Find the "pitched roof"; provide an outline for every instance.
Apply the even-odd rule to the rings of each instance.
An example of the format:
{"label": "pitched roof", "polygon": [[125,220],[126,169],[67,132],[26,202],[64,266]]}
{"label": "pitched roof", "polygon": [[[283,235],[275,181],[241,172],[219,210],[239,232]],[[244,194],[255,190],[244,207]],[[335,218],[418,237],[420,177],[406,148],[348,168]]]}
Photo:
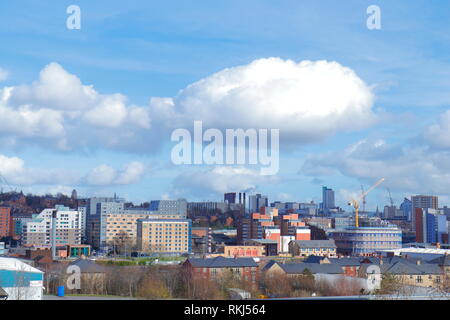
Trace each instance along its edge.
{"label": "pitched roof", "polygon": [[0,270],[6,270],[19,271],[35,273],[44,273],[38,269],[35,268],[19,259],[11,257],[0,257]]}
{"label": "pitched roof", "polygon": [[323,256],[319,256],[311,255],[309,256],[302,262],[307,263],[319,263],[326,258]]}
{"label": "pitched roof", "polygon": [[193,267],[208,268],[224,268],[229,267],[233,268],[244,267],[258,267],[257,263],[255,262],[253,258],[227,258],[220,256],[213,258],[209,258],[205,259],[199,258],[186,259]]}
{"label": "pitched roof", "polygon": [[69,264],[70,266],[74,265],[79,267],[82,274],[83,273],[105,273],[106,269],[102,266],[94,262],[84,259],[79,259]]}
{"label": "pitched roof", "polygon": [[348,258],[329,258],[329,260],[332,264],[336,264],[342,267],[347,266],[360,266],[361,264],[361,259],[357,257],[350,257]]}
{"label": "pitched roof", "polygon": [[261,270],[262,271],[266,271],[271,268],[274,264],[276,264],[278,263],[274,260],[270,260],[269,262],[265,264]]}
{"label": "pitched roof", "polygon": [[307,269],[314,274],[342,274],[343,272],[342,268],[338,265],[332,264],[327,264],[307,263],[287,263],[278,265],[288,274],[302,274]]}
{"label": "pitched roof", "polygon": [[267,239],[251,239],[246,241],[252,241],[263,244],[277,244],[279,243],[275,240]]}
{"label": "pitched roof", "polygon": [[295,243],[301,248],[336,248],[336,245],[334,240],[294,240]]}
{"label": "pitched roof", "polygon": [[440,266],[450,266],[450,257],[448,255],[444,255],[442,256],[434,259],[429,262],[432,264],[438,264]]}
{"label": "pitched roof", "polygon": [[417,265],[417,264],[410,263],[403,261],[397,261],[397,262],[385,264],[381,265],[381,269],[382,273],[388,273],[402,275],[408,275],[406,274],[415,275],[439,274],[443,274],[442,269],[438,265],[434,264],[425,263]]}

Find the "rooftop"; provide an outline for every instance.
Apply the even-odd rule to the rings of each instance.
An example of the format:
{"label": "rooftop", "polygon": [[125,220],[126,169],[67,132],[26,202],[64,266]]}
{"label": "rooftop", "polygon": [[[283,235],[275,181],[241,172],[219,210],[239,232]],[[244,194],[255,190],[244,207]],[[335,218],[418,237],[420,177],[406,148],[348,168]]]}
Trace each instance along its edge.
{"label": "rooftop", "polygon": [[291,242],[295,242],[300,248],[336,248],[336,245],[334,240],[295,240]]}
{"label": "rooftop", "polygon": [[257,263],[255,262],[253,258],[227,258],[220,256],[217,257],[204,259],[198,258],[186,259],[193,267],[208,268],[221,268],[229,267],[233,268],[242,267],[258,267]]}

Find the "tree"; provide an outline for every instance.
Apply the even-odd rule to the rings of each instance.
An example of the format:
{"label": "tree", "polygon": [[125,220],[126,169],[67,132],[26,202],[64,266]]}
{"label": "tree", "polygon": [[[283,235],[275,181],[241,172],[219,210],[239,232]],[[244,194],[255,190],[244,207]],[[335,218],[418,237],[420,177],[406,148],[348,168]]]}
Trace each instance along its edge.
{"label": "tree", "polygon": [[293,289],[291,283],[291,279],[287,275],[280,273],[264,273],[262,281],[262,286],[264,290],[265,295],[272,297],[292,297]]}
{"label": "tree", "polygon": [[125,255],[133,249],[133,241],[132,239],[126,231],[122,230],[113,238],[114,253],[118,252],[119,253],[124,253]]}
{"label": "tree", "polygon": [[165,282],[157,273],[148,273],[139,284],[138,295],[140,297],[148,299],[168,299],[172,298],[170,291]]}

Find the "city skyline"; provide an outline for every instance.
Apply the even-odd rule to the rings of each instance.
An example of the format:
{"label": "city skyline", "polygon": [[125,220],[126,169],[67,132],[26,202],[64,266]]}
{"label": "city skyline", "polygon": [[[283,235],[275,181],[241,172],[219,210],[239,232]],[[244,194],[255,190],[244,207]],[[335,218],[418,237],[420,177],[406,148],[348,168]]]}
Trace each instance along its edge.
{"label": "city skyline", "polygon": [[[336,205],[348,210],[348,201],[381,178],[386,178],[385,183],[366,198],[368,211],[389,204],[388,187],[398,208],[404,197],[419,194],[438,195],[441,206],[450,204],[450,141],[449,93],[447,77],[450,71],[445,19],[441,14],[450,5],[441,4],[377,1],[382,13],[382,30],[369,30],[366,26],[368,1],[351,1],[337,4],[330,1],[287,1],[283,3],[220,1],[211,6],[203,1],[190,5],[177,0],[168,5],[136,1],[125,6],[102,1],[94,3],[79,1],[82,22],[80,30],[67,30],[66,25],[68,1],[51,4],[23,1],[27,4],[0,4],[0,25],[3,47],[0,53],[0,116],[5,122],[0,131],[0,173],[16,189],[39,194],[78,191],[80,197],[119,195],[136,203],[158,199],[221,200],[225,192],[261,193],[273,201],[321,202],[321,187],[325,185],[335,190]],[[192,130],[194,120],[203,120],[205,128],[280,129],[280,172],[275,176],[260,176],[258,166],[173,165],[170,156],[172,130],[180,128]],[[6,183],[0,183],[4,191],[10,190]],[[229,88],[237,88],[238,94],[228,92]]]}

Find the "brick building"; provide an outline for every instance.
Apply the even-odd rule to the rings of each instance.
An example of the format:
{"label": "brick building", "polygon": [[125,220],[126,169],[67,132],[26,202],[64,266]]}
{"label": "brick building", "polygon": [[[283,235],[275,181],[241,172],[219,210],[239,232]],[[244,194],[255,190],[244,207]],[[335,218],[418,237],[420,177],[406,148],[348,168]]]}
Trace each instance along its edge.
{"label": "brick building", "polygon": [[219,277],[227,272],[230,272],[238,278],[242,279],[244,281],[248,281],[256,284],[259,278],[258,265],[252,258],[227,258],[220,256],[219,257],[204,259],[187,259],[183,264],[183,269],[190,278],[201,278],[211,280],[221,278]]}
{"label": "brick building", "polygon": [[0,238],[10,236],[11,212],[11,208],[7,207],[0,207]]}

